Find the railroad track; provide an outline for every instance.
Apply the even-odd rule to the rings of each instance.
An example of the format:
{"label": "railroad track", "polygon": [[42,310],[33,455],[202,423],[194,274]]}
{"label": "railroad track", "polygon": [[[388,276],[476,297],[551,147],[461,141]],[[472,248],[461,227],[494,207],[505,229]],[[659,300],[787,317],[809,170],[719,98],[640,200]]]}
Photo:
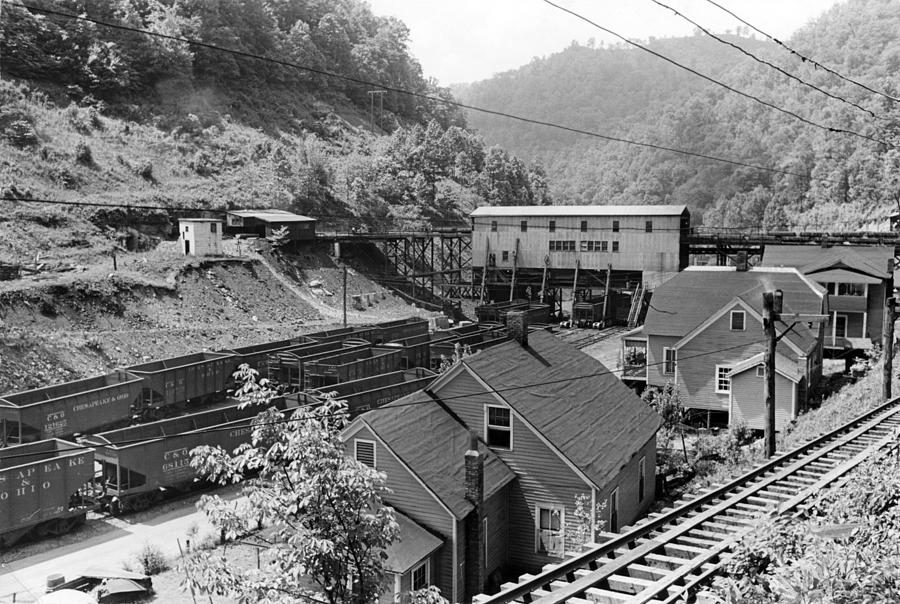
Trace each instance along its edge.
{"label": "railroad track", "polygon": [[533,603],[544,604],[608,604],[631,603],[666,604],[685,601],[701,586],[721,569],[734,545],[763,517],[795,511],[820,490],[842,480],[849,471],[894,442],[900,429],[900,401],[899,397],[866,413],[860,417],[789,452],[782,453],[729,483],[711,488],[692,499],[679,501],[667,511],[649,516],[618,534],[605,534],[607,540],[562,563],[548,566],[539,575],[522,575],[517,583],[506,583],[495,596],[478,596],[472,601],[478,604]]}

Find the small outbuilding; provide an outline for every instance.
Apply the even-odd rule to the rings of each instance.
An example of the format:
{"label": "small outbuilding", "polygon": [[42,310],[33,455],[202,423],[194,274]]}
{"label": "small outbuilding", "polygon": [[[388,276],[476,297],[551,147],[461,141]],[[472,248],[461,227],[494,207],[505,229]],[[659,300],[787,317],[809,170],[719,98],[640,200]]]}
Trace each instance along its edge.
{"label": "small outbuilding", "polygon": [[200,256],[205,255],[222,255],[222,220],[207,218],[181,218],[179,222],[179,241],[181,249],[184,255]]}
{"label": "small outbuilding", "polygon": [[259,210],[238,210],[226,212],[226,228],[228,233],[234,235],[241,234],[254,235],[260,237],[270,236],[272,232],[283,227],[287,227],[290,239],[294,241],[303,241],[315,239],[316,233],[316,219],[279,209],[263,209]]}

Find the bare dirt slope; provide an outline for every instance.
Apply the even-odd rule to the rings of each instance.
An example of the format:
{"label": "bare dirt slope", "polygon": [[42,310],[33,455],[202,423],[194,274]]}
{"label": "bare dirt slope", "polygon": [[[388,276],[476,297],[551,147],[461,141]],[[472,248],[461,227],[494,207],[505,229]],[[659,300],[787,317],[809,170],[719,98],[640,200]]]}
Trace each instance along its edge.
{"label": "bare dirt slope", "polygon": [[[237,347],[290,337],[342,322],[341,267],[325,253],[312,249],[287,261],[273,256],[264,261],[256,254],[202,260],[180,257],[174,243],[164,243],[149,253],[119,254],[114,272],[110,258],[98,258],[95,263],[60,272],[43,272],[14,281],[0,282],[0,392],[24,389],[99,374],[118,366],[204,350]],[[351,269],[348,273],[348,323],[368,323],[425,314]],[[354,304],[352,294],[367,293],[370,304]]]}

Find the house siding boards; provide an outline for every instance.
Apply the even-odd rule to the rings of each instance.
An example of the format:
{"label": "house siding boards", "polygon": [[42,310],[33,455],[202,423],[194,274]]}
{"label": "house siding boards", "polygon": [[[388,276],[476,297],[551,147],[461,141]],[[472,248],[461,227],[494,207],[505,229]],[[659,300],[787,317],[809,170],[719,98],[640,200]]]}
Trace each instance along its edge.
{"label": "house siding boards", "polygon": [[653,385],[661,386],[670,381],[674,383],[679,372],[679,362],[676,356],[676,371],[674,375],[664,373],[664,348],[673,348],[681,338],[676,336],[656,336],[648,339],[647,372],[648,384]]}
{"label": "house siding boards", "polygon": [[493,496],[485,501],[484,516],[488,521],[488,533],[487,537],[488,551],[485,567],[485,576],[488,577],[496,570],[504,571],[507,567],[509,550],[508,544],[509,534],[509,501],[511,485],[507,485]]}
{"label": "house siding boards", "polygon": [[[766,417],[765,402],[759,395],[764,387],[764,377],[758,376],[755,366],[732,377],[732,423],[744,422],[749,429],[764,430]],[[797,401],[797,385],[780,374],[776,372],[775,381],[775,395],[776,407],[775,412],[776,430],[781,431],[793,419],[795,407],[799,412],[799,405]]]}
{"label": "house siding boards", "polygon": [[364,426],[354,433],[346,442],[347,451],[351,452],[355,450],[355,440],[375,441],[376,469],[387,474],[387,484],[392,492],[385,502],[396,508],[416,522],[444,539],[444,545],[433,555],[432,578],[434,583],[445,594],[452,594],[453,576],[453,528],[456,521],[397,459],[368,428]]}
{"label": "house siding boards", "polygon": [[181,219],[179,223],[179,242],[183,254],[197,256],[222,254],[222,222],[209,219]]}

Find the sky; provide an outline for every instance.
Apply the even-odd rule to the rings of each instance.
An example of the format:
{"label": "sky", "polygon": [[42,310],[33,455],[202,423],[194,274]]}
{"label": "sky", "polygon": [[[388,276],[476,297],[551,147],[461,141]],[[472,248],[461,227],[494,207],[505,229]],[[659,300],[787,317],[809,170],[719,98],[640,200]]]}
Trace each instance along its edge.
{"label": "sky", "polygon": [[[410,51],[421,63],[426,76],[434,77],[443,85],[478,81],[528,63],[535,57],[542,57],[564,49],[574,40],[583,44],[593,37],[598,44],[619,42],[615,38],[541,0],[368,0],[375,14],[396,16],[410,28]],[[566,7],[630,39],[692,35],[694,26],[650,0],[553,0],[557,4]],[[719,4],[768,34],[784,39],[835,4],[839,0],[715,0]],[[734,30],[740,23],[707,0],[659,0],[715,33]]]}

